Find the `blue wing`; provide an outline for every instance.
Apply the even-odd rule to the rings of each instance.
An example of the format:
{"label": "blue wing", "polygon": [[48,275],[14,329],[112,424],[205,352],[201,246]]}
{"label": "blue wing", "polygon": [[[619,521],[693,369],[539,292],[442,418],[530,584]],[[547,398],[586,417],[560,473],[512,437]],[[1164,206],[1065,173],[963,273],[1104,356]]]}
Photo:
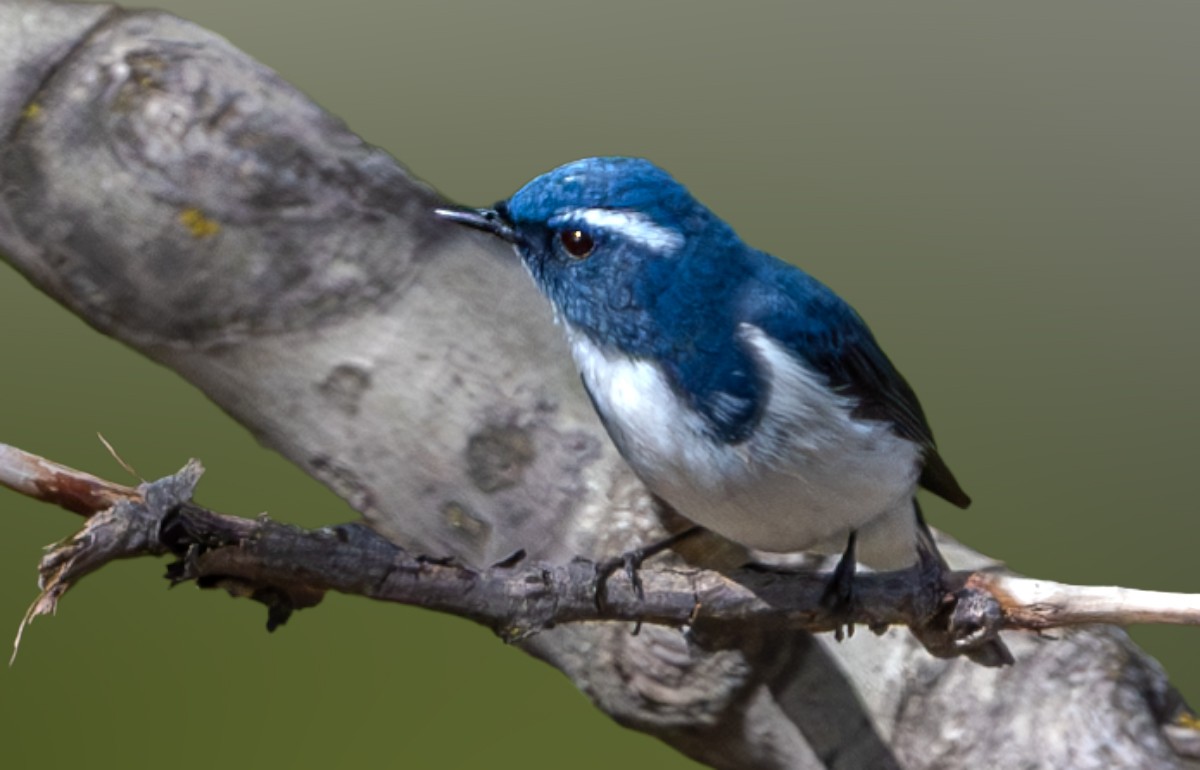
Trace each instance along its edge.
{"label": "blue wing", "polygon": [[963,509],[972,502],[939,454],[928,421],[914,391],[884,353],[859,315],[827,287],[797,269],[764,255],[767,259],[757,281],[749,282],[737,302],[737,315],[743,320],[756,325],[828,379],[829,385],[856,401],[855,417],[890,423],[897,434],[922,446],[924,460],[920,485]]}

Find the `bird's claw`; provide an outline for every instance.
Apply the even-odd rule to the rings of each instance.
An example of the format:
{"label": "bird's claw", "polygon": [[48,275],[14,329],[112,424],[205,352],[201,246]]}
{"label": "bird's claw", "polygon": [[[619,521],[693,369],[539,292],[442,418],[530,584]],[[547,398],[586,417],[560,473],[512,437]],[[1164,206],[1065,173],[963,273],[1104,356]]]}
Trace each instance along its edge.
{"label": "bird's claw", "polygon": [[857,565],[856,552],[857,533],[851,530],[846,547],[834,570],[822,596],[821,603],[834,617],[837,622],[835,629],[835,639],[840,642],[854,633],[854,623],[850,620],[856,601],[856,594],[854,582]]}
{"label": "bird's claw", "polygon": [[612,558],[607,559],[596,565],[596,582],[594,598],[597,609],[603,611],[606,605],[608,582],[616,571],[620,568],[629,580],[635,595],[639,601],[644,601],[644,586],[638,571],[648,555],[647,550],[643,548],[636,548]]}
{"label": "bird's claw", "polygon": [[968,587],[956,588],[945,579],[949,576],[949,566],[930,541],[918,545],[917,578],[929,589],[925,593],[938,597],[936,603],[927,610],[925,622],[910,626],[913,633],[934,656],[946,658],[962,655],[978,664],[990,667],[1000,667],[1014,664],[1014,657],[998,633],[1002,626],[1002,613],[993,595]]}
{"label": "bird's claw", "polygon": [[639,572],[642,565],[645,560],[702,532],[702,528],[694,526],[647,545],[630,550],[618,556],[599,562],[596,567],[596,583],[594,597],[595,604],[598,610],[603,611],[606,604],[607,584],[612,575],[620,568],[626,575],[639,602],[645,599],[644,587]]}

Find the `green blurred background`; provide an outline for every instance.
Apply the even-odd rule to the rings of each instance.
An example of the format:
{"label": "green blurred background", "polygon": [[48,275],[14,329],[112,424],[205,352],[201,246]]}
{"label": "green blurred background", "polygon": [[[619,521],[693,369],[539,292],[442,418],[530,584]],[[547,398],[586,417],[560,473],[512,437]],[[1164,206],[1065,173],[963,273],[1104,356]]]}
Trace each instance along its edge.
{"label": "green blurred background", "polygon": [[[451,197],[480,204],[505,196],[530,177],[567,160],[594,154],[644,154],[668,168],[754,244],[800,263],[855,303],[921,395],[947,457],[977,504],[966,514],[930,501],[933,523],[1024,573],[1057,580],[1200,592],[1194,557],[1198,365],[1196,348],[1200,181],[1199,4],[1193,2],[796,2],[756,3],[368,2],[364,0],[163,0],[160,5],[229,37]],[[66,597],[59,616],[34,623],[15,667],[0,670],[0,734],[7,766],[230,767],[581,767],[694,767],[652,739],[614,726],[561,676],[461,620],[335,596],[268,636],[260,607],[187,587],[167,593],[159,564],[143,560],[106,569]],[[100,430],[146,478],[170,472],[195,455],[209,468],[198,499],[219,509],[314,524],[348,520],[350,509],[254,440],[179,378],[98,335],[0,265],[0,440],[115,478],[123,475],[93,436]],[[74,531],[74,516],[0,492],[0,627],[13,631],[33,594],[39,547]],[[1138,628],[1133,630],[1193,702],[1200,702],[1199,629]]]}

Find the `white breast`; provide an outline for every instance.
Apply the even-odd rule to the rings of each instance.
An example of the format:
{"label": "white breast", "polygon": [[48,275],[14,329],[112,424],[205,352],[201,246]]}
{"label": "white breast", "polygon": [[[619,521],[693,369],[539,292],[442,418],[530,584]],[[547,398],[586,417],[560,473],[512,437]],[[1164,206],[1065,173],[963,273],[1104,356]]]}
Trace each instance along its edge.
{"label": "white breast", "polygon": [[678,400],[658,365],[597,346],[580,333],[569,330],[575,360],[616,445],[648,488],[694,522],[746,546],[773,552],[808,550],[831,541],[843,544],[847,532],[872,525],[879,530],[913,530],[911,501],[919,473],[920,449],[914,444],[896,435],[889,424],[852,418],[852,401],[830,390],[822,379],[759,328],[744,324],[738,333],[754,353],[763,377],[771,383],[769,401],[753,437],[738,445],[727,445],[709,437],[703,418]]}

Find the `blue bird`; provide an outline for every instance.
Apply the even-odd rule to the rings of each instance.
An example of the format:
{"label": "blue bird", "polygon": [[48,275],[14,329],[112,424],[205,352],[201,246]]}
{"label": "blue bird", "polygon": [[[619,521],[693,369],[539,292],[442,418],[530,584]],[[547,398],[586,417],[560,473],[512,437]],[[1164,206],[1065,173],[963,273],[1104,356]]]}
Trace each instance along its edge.
{"label": "blue bird", "polygon": [[940,561],[914,498],[919,485],[964,509],[971,502],[939,454],[929,424],[913,390],[888,359],[859,315],[831,290],[800,269],[745,244],[731,228],[663,170],[642,158],[604,157],[575,161],[538,177],[492,209],[438,209],[440,217],[493,234],[513,245],[564,327],[586,390],[617,448],[649,490],[694,523],[745,546],[771,552],[846,552],[839,570],[853,574],[856,555],[877,570],[913,566],[922,547]]}

